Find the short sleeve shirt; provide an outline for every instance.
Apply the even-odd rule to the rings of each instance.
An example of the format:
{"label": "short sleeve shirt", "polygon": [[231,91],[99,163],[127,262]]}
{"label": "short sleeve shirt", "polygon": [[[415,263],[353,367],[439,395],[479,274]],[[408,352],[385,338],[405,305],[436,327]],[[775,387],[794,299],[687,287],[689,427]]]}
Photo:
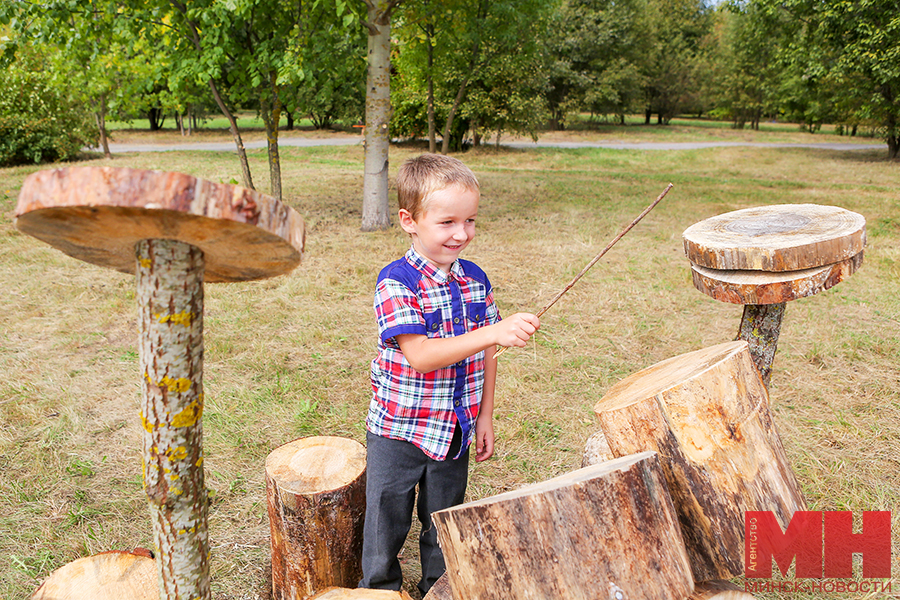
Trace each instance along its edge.
{"label": "short sleeve shirt", "polygon": [[379,330],[378,353],[371,365],[372,396],[366,424],[369,431],[383,437],[408,441],[436,460],[446,460],[457,421],[461,427],[463,444],[457,457],[462,455],[471,441],[482,395],[484,374],[484,351],[480,352],[464,360],[428,373],[421,373],[412,368],[406,360],[395,338],[399,334],[419,334],[432,338],[457,336],[500,321],[490,284],[484,272],[472,262],[457,259],[446,274],[435,267],[411,247],[404,257],[386,266],[379,275],[376,287],[374,305]]}

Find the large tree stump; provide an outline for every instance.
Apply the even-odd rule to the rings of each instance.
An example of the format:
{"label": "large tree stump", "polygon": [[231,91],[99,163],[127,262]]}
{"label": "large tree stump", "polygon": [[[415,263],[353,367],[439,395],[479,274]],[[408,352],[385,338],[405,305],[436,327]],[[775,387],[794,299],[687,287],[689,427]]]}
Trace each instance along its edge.
{"label": "large tree stump", "polygon": [[769,411],[767,392],[754,366],[746,341],[729,342],[672,358],[633,374],[615,385],[594,408],[613,454],[620,456],[651,450],[659,453],[671,494],[676,506],[696,582],[738,576],[743,571],[745,510],[773,510],[782,528],[786,528],[794,512],[806,508]]}
{"label": "large tree stump", "polygon": [[469,600],[564,598],[568,600],[622,599],[683,600],[693,589],[690,568],[673,506],[656,453],[645,452],[592,466],[518,490],[433,513],[454,598]]}
{"label": "large tree stump", "polygon": [[452,591],[450,585],[448,574],[445,572],[434,584],[422,600],[453,600]]}
{"label": "large tree stump", "polygon": [[157,572],[155,561],[147,555],[129,552],[111,551],[82,558],[69,563],[52,572],[32,596],[32,600],[159,600],[159,591],[156,584]]}
{"label": "large tree stump", "polygon": [[295,440],[272,451],[266,459],[267,499],[271,533],[273,599],[278,600],[296,600],[308,597],[328,587],[355,587],[361,578],[361,557],[365,508],[365,484],[366,450],[359,442],[337,437],[312,437]]}

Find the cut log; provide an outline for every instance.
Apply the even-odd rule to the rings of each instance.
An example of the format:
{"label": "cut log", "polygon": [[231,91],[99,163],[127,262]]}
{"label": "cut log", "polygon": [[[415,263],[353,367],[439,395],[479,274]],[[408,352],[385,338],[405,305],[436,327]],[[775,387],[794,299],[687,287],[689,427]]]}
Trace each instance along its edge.
{"label": "cut log", "polygon": [[598,430],[589,437],[586,443],[583,453],[581,467],[585,467],[601,463],[616,458],[612,452],[602,430]]}
{"label": "cut log", "polygon": [[159,589],[157,583],[157,569],[154,559],[144,555],[129,552],[111,551],[75,560],[52,572],[32,596],[33,600],[159,600]]}
{"label": "cut log", "polygon": [[452,591],[450,586],[449,577],[446,572],[445,572],[435,583],[426,595],[424,596],[423,600],[453,600]]}
{"label": "cut log", "polygon": [[743,209],[712,217],[693,225],[684,231],[683,238],[685,254],[693,264],[713,269],[728,270],[795,271],[842,262],[862,252],[866,241],[864,216],[842,208],[809,204],[767,206]]}
{"label": "cut log", "polygon": [[413,600],[404,590],[398,591],[366,589],[356,589],[333,587],[322,591],[311,597],[310,600]]}
{"label": "cut log", "polygon": [[365,484],[366,450],[360,443],[345,438],[324,436],[298,439],[277,448],[266,459],[267,496],[271,535],[273,599],[278,600],[299,600],[330,587],[355,588],[361,577],[361,559],[365,505]]}
{"label": "cut log", "polygon": [[722,302],[747,305],[763,305],[783,303],[797,299],[814,295],[835,285],[848,278],[863,264],[863,252],[850,258],[834,264],[797,271],[775,272],[751,271],[726,271],[711,269],[692,264],[692,275],[694,286],[700,291]]}
{"label": "cut log", "polygon": [[568,600],[591,600],[603,597],[654,600],[683,600],[693,589],[689,563],[657,454],[646,452],[581,469],[541,483],[433,513],[454,598],[469,600],[564,598]]}
{"label": "cut log", "polygon": [[689,596],[687,600],[753,600],[754,597],[729,581],[717,580],[715,581],[702,582],[697,584],[693,593]]}
{"label": "cut log", "polygon": [[734,341],[674,357],[631,375],[614,386],[594,408],[613,453],[618,456],[651,450],[659,453],[690,557],[695,581],[729,578],[743,573],[745,510],[771,510],[785,530],[795,510],[807,510],[769,411],[767,392],[752,361],[746,341]]}

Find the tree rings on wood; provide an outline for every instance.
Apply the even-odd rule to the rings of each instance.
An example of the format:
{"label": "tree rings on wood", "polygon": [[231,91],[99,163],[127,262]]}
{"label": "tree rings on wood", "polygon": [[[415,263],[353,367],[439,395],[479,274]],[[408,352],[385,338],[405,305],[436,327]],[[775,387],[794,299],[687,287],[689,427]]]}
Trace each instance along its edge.
{"label": "tree rings on wood", "polygon": [[864,252],[860,253],[850,258],[835,264],[796,271],[778,272],[748,271],[724,271],[692,265],[692,277],[694,285],[698,290],[719,301],[745,305],[759,305],[778,304],[813,295],[830,288],[851,276],[862,265]]}
{"label": "tree rings on wood", "polygon": [[357,585],[361,577],[361,558],[365,510],[366,450],[359,442],[339,437],[324,436],[298,439],[275,449],[266,459],[266,479],[267,505],[270,523],[272,562],[272,595],[274,600],[296,600],[308,597],[330,587],[350,588]]}
{"label": "tree rings on wood", "polygon": [[30,600],[158,600],[160,596],[157,580],[157,569],[155,560],[146,556],[129,552],[111,551],[82,558],[69,563],[52,572],[32,596]]}
{"label": "tree rings on wood", "polygon": [[622,457],[645,451],[657,451],[678,516],[696,582],[740,576],[744,569],[744,511],[772,511],[782,528],[786,529],[795,511],[807,509],[769,410],[767,391],[751,358],[747,342],[736,340],[673,357],[626,377],[611,388],[593,408],[613,454]]}
{"label": "tree rings on wood", "polygon": [[690,567],[674,508],[660,464],[660,458],[655,452],[643,452],[584,468],[510,492],[478,500],[433,513],[453,597],[470,600],[519,600],[538,598],[580,600],[611,598],[654,600],[684,600],[694,588]]}
{"label": "tree rings on wood", "polygon": [[691,226],[683,232],[684,252],[693,265],[720,270],[797,271],[842,262],[862,252],[866,243],[865,220],[862,215],[839,207],[806,204],[755,207],[739,210],[712,217]]}
{"label": "tree rings on wood", "polygon": [[105,167],[71,167],[41,171],[30,175],[23,184],[16,209],[16,226],[22,231],[51,245],[74,258],[127,273],[135,273],[135,243],[147,239],[170,239],[196,246],[204,252],[206,280],[210,282],[241,281],[270,277],[288,272],[300,263],[305,237],[303,219],[296,211],[271,197],[235,185],[214,183],[180,173]]}

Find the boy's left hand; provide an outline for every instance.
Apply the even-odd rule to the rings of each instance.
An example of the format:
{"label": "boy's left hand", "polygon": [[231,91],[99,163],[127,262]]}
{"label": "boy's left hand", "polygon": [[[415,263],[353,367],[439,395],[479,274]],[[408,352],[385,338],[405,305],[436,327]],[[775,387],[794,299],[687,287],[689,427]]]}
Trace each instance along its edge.
{"label": "boy's left hand", "polygon": [[481,462],[487,460],[493,455],[494,449],[494,443],[495,439],[492,419],[479,419],[476,420],[476,462]]}

